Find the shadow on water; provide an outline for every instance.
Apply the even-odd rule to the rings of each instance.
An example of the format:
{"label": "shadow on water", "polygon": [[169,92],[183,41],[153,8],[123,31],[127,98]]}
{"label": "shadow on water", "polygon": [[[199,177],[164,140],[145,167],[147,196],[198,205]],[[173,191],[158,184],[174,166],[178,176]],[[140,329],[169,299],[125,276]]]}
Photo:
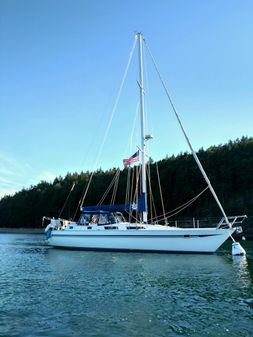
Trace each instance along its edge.
{"label": "shadow on water", "polygon": [[[116,273],[126,273],[134,271],[138,274],[139,279],[147,283],[149,279],[154,280],[158,284],[163,280],[167,280],[170,285],[180,279],[187,278],[191,282],[196,283],[198,279],[211,278],[213,283],[217,282],[217,287],[222,280],[226,283],[226,277],[230,277],[235,271],[239,277],[236,282],[243,281],[247,279],[249,283],[253,280],[252,260],[244,256],[236,256],[232,257],[231,253],[225,246],[225,249],[216,254],[207,255],[195,254],[170,254],[111,252],[83,251],[66,250],[49,248],[46,252],[48,256],[48,262],[58,268],[68,268],[77,270],[81,270],[85,273],[92,272],[93,275],[96,271],[99,274],[104,272],[113,276]],[[167,286],[166,282],[162,285]]]}
{"label": "shadow on water", "polygon": [[[123,336],[138,330],[141,336],[202,336],[206,334],[213,336],[236,336],[239,332],[243,336],[250,336],[252,325],[252,275],[247,257],[231,257],[230,245],[217,254],[210,255],[180,254],[130,253],[108,252],[75,251],[50,249],[47,253],[48,262],[54,269],[55,284],[60,283],[59,287],[65,285],[70,293],[75,292],[70,285],[77,280],[80,288],[85,288],[88,294],[85,301],[90,311],[86,318],[96,320],[99,315],[104,325],[107,321],[125,328],[126,323],[131,327],[126,334],[122,333]],[[234,315],[241,318],[239,323],[228,318]],[[93,306],[93,302],[99,304]]]}
{"label": "shadow on water", "polygon": [[7,252],[12,252],[12,254],[44,254],[49,248],[45,242],[44,237],[44,235],[32,234],[1,234],[0,237],[0,250],[2,253]]}
{"label": "shadow on water", "polygon": [[[252,320],[253,313],[252,296],[252,242],[242,243],[248,254],[244,257],[231,257],[231,243],[225,244],[217,253],[212,255],[105,252],[56,249],[46,246],[43,235],[22,235],[0,235],[1,266],[0,277],[2,312],[0,308],[0,328],[6,336],[12,333],[16,336],[102,336],[106,337],[119,336],[123,337],[132,336],[158,337],[169,336],[250,336],[253,327]],[[231,317],[239,317],[239,320],[231,320]]]}

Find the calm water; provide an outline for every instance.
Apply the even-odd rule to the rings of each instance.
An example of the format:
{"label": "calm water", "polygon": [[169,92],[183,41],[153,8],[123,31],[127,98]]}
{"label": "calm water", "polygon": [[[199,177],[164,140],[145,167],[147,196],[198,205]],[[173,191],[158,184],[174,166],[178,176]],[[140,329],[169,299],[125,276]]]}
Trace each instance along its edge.
{"label": "calm water", "polygon": [[140,336],[215,336],[253,336],[253,288],[252,284],[253,274],[253,242],[242,242],[248,253],[247,258],[240,257],[232,258],[230,252],[231,247],[230,243],[215,255],[195,255],[94,252],[57,250],[44,245],[44,237],[40,235],[0,234],[0,336],[51,336],[104,336],[109,337]]}

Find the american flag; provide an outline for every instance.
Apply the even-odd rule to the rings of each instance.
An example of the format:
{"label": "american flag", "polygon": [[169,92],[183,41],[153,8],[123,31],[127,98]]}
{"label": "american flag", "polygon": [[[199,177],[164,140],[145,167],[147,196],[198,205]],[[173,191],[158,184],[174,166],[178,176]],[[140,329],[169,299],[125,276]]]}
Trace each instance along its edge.
{"label": "american flag", "polygon": [[125,169],[128,165],[129,166],[133,163],[139,161],[139,151],[136,152],[136,153],[132,155],[129,159],[124,159],[123,162]]}

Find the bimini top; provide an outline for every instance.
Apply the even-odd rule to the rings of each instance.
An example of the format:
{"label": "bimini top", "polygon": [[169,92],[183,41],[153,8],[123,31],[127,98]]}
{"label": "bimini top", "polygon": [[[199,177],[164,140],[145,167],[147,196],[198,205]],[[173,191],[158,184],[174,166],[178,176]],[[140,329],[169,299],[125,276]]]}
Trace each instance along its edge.
{"label": "bimini top", "polygon": [[128,211],[132,210],[131,205],[129,204],[120,204],[116,205],[103,205],[89,206],[83,207],[81,208],[81,212],[86,213],[99,213],[104,214],[121,211]]}

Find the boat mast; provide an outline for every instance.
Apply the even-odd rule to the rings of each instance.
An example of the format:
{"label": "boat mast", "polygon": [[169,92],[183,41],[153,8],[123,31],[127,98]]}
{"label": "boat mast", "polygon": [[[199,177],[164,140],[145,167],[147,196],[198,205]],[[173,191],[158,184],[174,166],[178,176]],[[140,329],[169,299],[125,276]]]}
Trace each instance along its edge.
{"label": "boat mast", "polygon": [[142,222],[147,223],[148,210],[147,207],[147,196],[146,175],[146,164],[145,143],[145,123],[144,102],[144,96],[143,75],[143,65],[142,54],[143,36],[141,32],[139,34],[138,32],[139,52],[139,79],[138,83],[140,90],[140,104],[141,126],[141,155],[142,161],[141,159],[142,166],[141,164],[142,184],[142,194],[141,199],[144,205],[144,209],[142,213]]}

